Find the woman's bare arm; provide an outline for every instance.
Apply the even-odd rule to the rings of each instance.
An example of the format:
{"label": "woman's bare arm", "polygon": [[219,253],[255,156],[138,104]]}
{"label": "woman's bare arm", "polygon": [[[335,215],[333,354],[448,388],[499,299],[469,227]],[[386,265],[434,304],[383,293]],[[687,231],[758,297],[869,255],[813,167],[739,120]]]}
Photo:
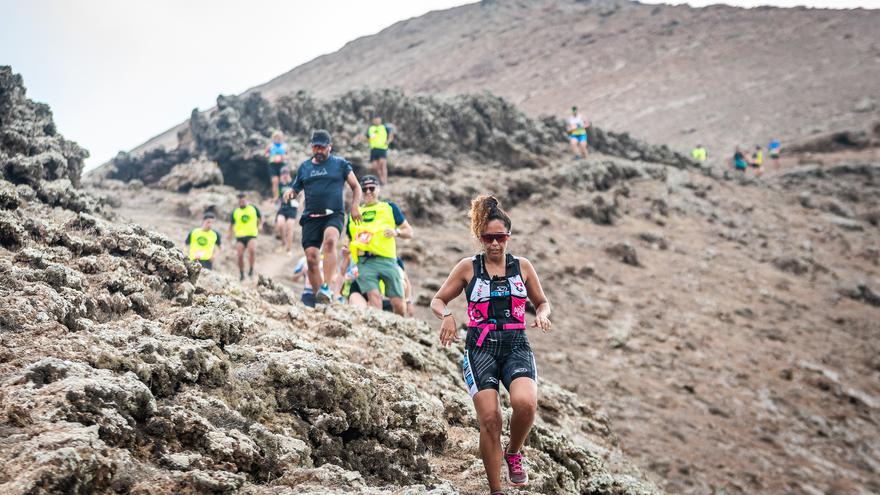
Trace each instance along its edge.
{"label": "woman's bare arm", "polygon": [[551,306],[545,294],[535,269],[529,260],[525,258],[520,258],[521,271],[526,280],[524,280],[528,297],[536,309],[536,314],[535,321],[532,326],[540,328],[545,332],[550,330],[551,324],[549,319],[551,312]]}
{"label": "woman's bare arm", "polygon": [[458,297],[465,288],[467,284],[468,280],[467,276],[470,270],[470,258],[464,258],[456,265],[434,297],[431,302],[431,310],[437,318],[442,318],[442,313],[448,303]]}

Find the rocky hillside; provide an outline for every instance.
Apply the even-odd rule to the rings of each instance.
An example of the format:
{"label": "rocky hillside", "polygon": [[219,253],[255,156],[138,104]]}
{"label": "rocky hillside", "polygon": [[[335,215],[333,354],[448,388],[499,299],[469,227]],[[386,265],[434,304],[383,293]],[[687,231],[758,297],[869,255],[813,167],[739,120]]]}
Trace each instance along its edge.
{"label": "rocky hillside", "polygon": [[[363,132],[363,122],[375,110],[402,129],[394,146],[403,153],[429,156],[447,161],[456,161],[464,157],[498,163],[507,169],[544,169],[563,155],[557,144],[559,135],[564,132],[562,121],[551,117],[532,119],[505,100],[489,94],[467,95],[444,99],[426,96],[410,97],[393,90],[375,91],[362,90],[347,93],[331,100],[319,100],[304,92],[281,97],[273,103],[254,92],[244,97],[218,96],[216,109],[203,113],[194,111],[187,127],[180,130],[178,146],[172,149],[158,148],[144,154],[121,153],[110,163],[89,174],[92,179],[140,180],[148,185],[156,184],[170,173],[174,166],[194,160],[206,160],[218,163],[225,184],[240,188],[267,191],[268,179],[263,151],[274,129],[284,130],[292,149],[292,156],[307,156],[306,144],[312,129],[325,128],[333,132],[335,152],[351,157],[357,173],[364,164],[363,154],[368,154],[368,143],[357,139]],[[695,163],[663,146],[650,146],[621,133],[607,132],[597,127],[593,129],[593,148],[607,155],[659,163],[676,167],[697,167]],[[420,176],[431,172],[392,168],[391,173]]]}
{"label": "rocky hillside", "polygon": [[[297,494],[308,493],[431,494],[482,493],[483,479],[477,444],[477,424],[459,375],[460,348],[440,349],[434,331],[423,322],[338,306],[316,311],[301,306],[290,291],[265,277],[254,287],[244,287],[218,272],[202,272],[163,234],[116,220],[107,203],[119,204],[119,197],[98,198],[76,189],[84,151],[56,133],[47,107],[27,101],[20,77],[0,66],[0,164],[0,294],[0,461],[0,493],[214,493]],[[570,392],[545,381],[537,424],[526,449],[534,475],[528,493],[650,494],[659,492],[623,459],[605,416]]]}
{"label": "rocky hillside", "polygon": [[[718,5],[701,8],[685,6],[645,5],[625,0],[487,0],[396,23],[378,34],[354,40],[337,52],[320,57],[253,89],[272,99],[304,90],[324,99],[362,88],[400,87],[410,94],[457,94],[487,90],[504,97],[533,116],[544,114],[564,115],[572,104],[578,104],[586,115],[603,128],[628,130],[650,141],[668,144],[684,152],[701,141],[717,156],[728,155],[735,145],[766,144],[771,135],[788,142],[814,134],[863,128],[866,122],[880,121],[880,29],[880,10],[834,10],[766,7],[747,9]],[[176,129],[162,134],[134,151],[141,152],[161,144],[169,149],[175,147]]]}
{"label": "rocky hillside", "polygon": [[[88,178],[89,189],[114,204],[114,212],[180,241],[206,208],[228,215],[236,188],[252,188],[251,197],[259,203],[263,165],[256,157],[274,125],[287,131],[294,156],[307,156],[304,145],[310,128],[324,125],[335,132],[338,153],[350,158],[363,174],[366,144],[355,140],[367,112],[377,108],[408,129],[390,158],[391,183],[382,194],[399,203],[416,229],[416,238],[400,247],[415,286],[419,316],[428,319],[427,304],[455,261],[477,249],[467,236],[466,204],[476,192],[495,192],[510,209],[514,222],[513,252],[529,257],[536,265],[554,307],[554,333],[530,335],[542,374],[608,416],[624,452],[661,488],[673,493],[877,493],[880,453],[876,446],[880,384],[877,341],[880,284],[878,155],[801,154],[787,159],[780,170],[769,167],[763,179],[727,180],[712,167],[701,168],[669,150],[635,141],[623,134],[596,132],[596,149],[586,161],[573,161],[551,142],[559,129],[558,119],[532,119],[505,100],[487,94],[447,98],[409,97],[390,91],[354,91],[333,99],[315,99],[303,93],[268,101],[258,94],[219,98],[217,109],[198,115],[181,133],[180,146],[145,156],[125,155]],[[269,235],[259,241],[257,271],[298,292],[289,280],[292,261]],[[232,252],[221,253],[218,272],[235,274]],[[547,421],[564,430],[566,422]]]}

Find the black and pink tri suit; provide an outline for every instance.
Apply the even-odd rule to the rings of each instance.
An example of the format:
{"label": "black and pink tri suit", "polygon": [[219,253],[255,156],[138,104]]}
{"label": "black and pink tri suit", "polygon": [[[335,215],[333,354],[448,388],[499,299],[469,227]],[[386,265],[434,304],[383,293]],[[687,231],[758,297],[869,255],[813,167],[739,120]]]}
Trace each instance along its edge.
{"label": "black and pink tri suit", "polygon": [[473,276],[466,289],[469,320],[465,351],[463,358],[463,376],[471,396],[482,390],[491,388],[497,390],[500,382],[509,390],[510,384],[515,378],[528,377],[537,381],[537,374],[535,360],[526,336],[525,314],[527,295],[525,284],[522,278],[519,258],[506,254],[506,272],[504,277],[490,277],[485,267],[484,255],[480,254],[472,258]]}

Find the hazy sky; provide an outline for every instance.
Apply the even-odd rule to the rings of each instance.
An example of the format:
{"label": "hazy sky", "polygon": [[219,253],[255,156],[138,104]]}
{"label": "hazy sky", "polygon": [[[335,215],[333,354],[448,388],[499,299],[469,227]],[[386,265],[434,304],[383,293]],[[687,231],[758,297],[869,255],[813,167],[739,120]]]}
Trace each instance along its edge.
{"label": "hazy sky", "polygon": [[[119,150],[130,149],[187,118],[193,107],[204,109],[213,106],[217,95],[239,93],[281,74],[321,54],[333,52],[357,37],[373,34],[397,21],[469,2],[460,0],[387,0],[372,2],[337,0],[304,1],[254,0],[243,1],[217,0],[0,0],[0,65],[9,65],[24,77],[30,98],[50,104],[60,131],[92,152],[86,166],[97,166],[113,157]],[[724,3],[749,6],[761,4],[880,8],[880,0],[732,0]],[[695,0],[686,2],[696,6],[720,2]]]}

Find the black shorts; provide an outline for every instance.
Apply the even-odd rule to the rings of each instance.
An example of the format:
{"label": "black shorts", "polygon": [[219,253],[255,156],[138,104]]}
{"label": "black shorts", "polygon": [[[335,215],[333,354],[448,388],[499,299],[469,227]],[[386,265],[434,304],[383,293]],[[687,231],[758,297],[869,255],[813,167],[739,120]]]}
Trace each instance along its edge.
{"label": "black shorts", "polygon": [[279,177],[281,169],[286,165],[283,163],[274,163],[270,162],[268,165],[268,172],[270,177]]}
{"label": "black shorts", "polygon": [[289,207],[282,207],[277,212],[276,216],[282,216],[289,220],[291,219],[295,219],[297,215],[297,208]]}
{"label": "black shorts", "polygon": [[253,240],[257,238],[256,236],[245,236],[243,237],[236,237],[236,241],[247,247],[247,246],[251,240]]}
{"label": "black shorts", "polygon": [[750,163],[750,166],[753,168],[760,168],[761,166],[761,164],[752,162],[754,163]]}
{"label": "black shorts", "polygon": [[377,159],[387,158],[387,150],[385,149],[371,148],[370,155],[370,161],[379,160]]}
{"label": "black shorts", "polygon": [[324,231],[330,227],[334,227],[341,233],[343,230],[345,216],[343,212],[337,212],[329,215],[318,217],[311,217],[304,213],[299,220],[302,227],[302,244],[303,248],[315,247],[319,248],[323,245]]}
{"label": "black shorts", "polygon": [[204,268],[208,269],[212,269],[213,268],[212,261],[210,260],[197,260],[200,265]]}
{"label": "black shorts", "polygon": [[475,344],[482,330],[470,327],[467,333],[465,351],[462,363],[463,376],[471,397],[481,390],[491,389],[498,390],[500,382],[509,390],[513,380],[520,377],[529,377],[537,382],[537,371],[534,357],[524,330],[510,330],[490,331],[480,347]]}

